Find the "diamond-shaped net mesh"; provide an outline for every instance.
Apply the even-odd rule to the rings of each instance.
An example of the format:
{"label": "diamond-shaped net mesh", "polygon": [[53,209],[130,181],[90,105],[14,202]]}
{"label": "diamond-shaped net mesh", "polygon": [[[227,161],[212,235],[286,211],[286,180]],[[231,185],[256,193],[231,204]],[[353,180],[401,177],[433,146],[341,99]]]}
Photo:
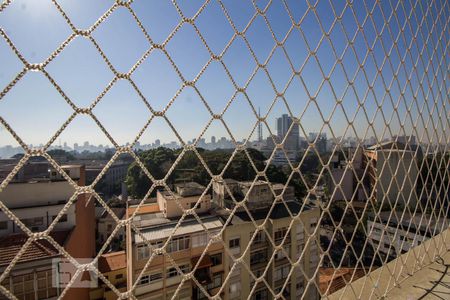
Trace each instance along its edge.
{"label": "diamond-shaped net mesh", "polygon": [[[11,223],[22,238],[16,248],[11,234],[2,234],[0,289],[3,298],[18,299],[71,298],[77,295],[72,284],[87,271],[97,274],[103,295],[92,287],[90,298],[146,299],[313,299],[333,297],[338,290],[355,298],[368,291],[377,298],[446,251],[449,192],[449,19],[448,1],[286,1],[147,1],[115,1],[101,11],[57,0],[35,4],[5,0],[0,7],[1,60],[17,62],[10,78],[6,66],[0,89],[0,120],[4,133],[20,147],[24,153],[2,179],[0,187],[1,226]],[[33,202],[20,205],[13,201],[24,190],[13,189],[24,168],[38,158],[47,164],[69,192],[44,230],[35,230],[41,220],[24,217]],[[51,151],[58,141],[81,118],[93,125],[82,134],[89,136],[91,131],[99,132],[115,150],[88,184],[67,171],[69,167]],[[57,229],[73,214],[92,206],[103,209],[112,224],[95,252],[84,256],[78,249],[92,236],[82,231],[77,246],[60,240]],[[127,183],[131,196],[137,196],[132,206],[124,197],[114,201],[99,189],[103,181],[124,158],[130,160]],[[56,273],[39,271],[45,266],[32,261],[44,252],[44,258],[66,257],[76,271],[64,287],[52,284]],[[179,149],[143,150],[141,141],[147,134],[155,139],[171,134]],[[220,128],[230,151],[204,150],[205,138]],[[29,123],[34,109],[49,98],[58,99],[46,109],[46,115],[26,130],[15,118]],[[124,250],[126,264],[116,269],[102,267],[115,245]],[[35,17],[48,25],[46,30],[20,38],[20,33],[29,30],[26,19]],[[72,76],[77,64],[90,55],[97,57],[86,68],[87,80]],[[82,223],[102,228],[92,214],[76,220],[75,228]],[[40,146],[30,146],[28,138],[42,134],[49,136]],[[44,45],[50,54],[41,58],[30,45]],[[128,98],[139,103],[141,114],[128,110]],[[56,68],[55,63],[73,60],[73,65]],[[51,27],[64,27],[53,40]],[[78,257],[93,257],[93,262],[81,263]],[[95,79],[105,72],[110,75],[101,83]],[[57,123],[56,128],[41,128],[41,124]],[[52,10],[54,19],[46,20],[46,10]],[[107,115],[114,109],[119,111],[112,120]],[[193,196],[182,191],[201,189]],[[58,105],[65,102],[70,107],[59,110]],[[113,272],[125,268],[125,276]],[[38,199],[39,189],[30,191]],[[359,279],[362,288],[351,284]],[[189,105],[179,107],[184,98]],[[28,84],[33,76],[41,79]]]}

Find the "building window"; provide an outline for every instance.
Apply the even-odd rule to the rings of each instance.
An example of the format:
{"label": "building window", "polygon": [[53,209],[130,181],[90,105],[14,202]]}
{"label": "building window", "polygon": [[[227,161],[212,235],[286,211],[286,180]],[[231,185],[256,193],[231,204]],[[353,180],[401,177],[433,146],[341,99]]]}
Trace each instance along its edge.
{"label": "building window", "polygon": [[206,245],[208,241],[208,237],[206,233],[201,233],[192,236],[192,246],[195,247],[199,247],[204,246]]}
{"label": "building window", "polygon": [[276,269],[275,268],[275,273],[274,280],[276,281],[281,280],[287,278],[287,277],[289,273],[289,266],[282,266],[284,267],[280,267]]}
{"label": "building window", "polygon": [[15,276],[12,278],[13,288],[13,292],[15,296],[19,299],[34,299],[35,295],[34,286],[34,274],[32,273],[31,273],[23,275]]}
{"label": "building window", "polygon": [[235,248],[236,248],[240,247],[240,238],[233,238],[235,239],[231,239],[229,242],[229,247],[230,249]]}
{"label": "building window", "polygon": [[[58,223],[60,223],[67,222],[68,218],[67,214],[63,214],[59,220],[58,219]],[[52,216],[52,221],[54,221],[55,220],[57,216],[55,215],[56,216]]]}
{"label": "building window", "polygon": [[[258,231],[255,236],[254,240],[253,241],[254,244],[261,243],[265,242],[265,233],[262,231]],[[253,231],[250,235],[250,238],[252,238],[254,233]]]}
{"label": "building window", "polygon": [[284,252],[282,249],[281,251],[281,249],[276,252],[275,256],[275,260],[277,260],[281,259],[286,258],[286,256],[290,254],[290,246],[288,245],[283,245]]}
{"label": "building window", "polygon": [[186,237],[182,237],[174,238],[169,242],[167,247],[166,250],[168,253],[180,251],[184,250],[189,249],[190,239],[187,235]]}
{"label": "building window", "polygon": [[150,280],[150,276],[149,275],[145,275],[143,276],[142,276],[139,282],[139,286],[140,285],[148,284],[150,282],[149,278]]}
{"label": "building window", "polygon": [[162,273],[156,273],[154,274],[146,275],[142,276],[139,282],[139,285],[143,285],[156,282],[162,279]]}
{"label": "building window", "polygon": [[[183,274],[179,274],[179,273],[175,267],[170,267],[172,268],[167,269],[166,276],[166,278],[170,278],[175,277]],[[179,266],[180,271],[184,274],[189,272],[190,268],[190,265],[188,264],[184,264]]]}
{"label": "building window", "polygon": [[37,291],[38,299],[45,299],[58,296],[57,295],[57,290],[54,286],[53,288],[52,275],[52,270],[48,270],[44,271],[40,271],[36,273],[37,281]]}
{"label": "building window", "polygon": [[190,270],[190,266],[189,264],[185,264],[180,266],[180,270],[184,273],[188,273]]}
{"label": "building window", "polygon": [[190,208],[193,209],[194,208],[196,203],[195,202],[191,202],[190,204]]}
{"label": "building window", "polygon": [[150,283],[158,281],[162,279],[162,273],[154,273],[156,274],[151,274],[150,277]]}
{"label": "building window", "polygon": [[20,220],[28,227],[38,226],[42,226],[44,223],[44,221],[43,217],[37,217],[33,218],[29,218]]}
{"label": "building window", "polygon": [[255,292],[253,297],[252,298],[252,299],[257,300],[267,300],[268,298],[268,292],[265,288],[264,290],[257,291]]}
{"label": "building window", "polygon": [[4,230],[8,229],[8,222],[6,221],[1,221],[0,224],[0,230]]}
{"label": "building window", "polygon": [[123,274],[116,274],[115,279],[117,280],[118,279],[122,279],[123,278]]}
{"label": "building window", "polygon": [[[137,259],[140,260],[145,259],[150,257],[151,250],[153,250],[159,248],[163,245],[163,241],[155,241],[157,242],[152,242],[150,243],[151,247],[147,246],[147,244],[141,244],[137,246]],[[161,255],[163,254],[159,254],[157,255]]]}
{"label": "building window", "polygon": [[214,254],[210,256],[212,263],[213,266],[221,265],[222,263],[222,253],[216,253],[218,254]]}
{"label": "building window", "polygon": [[177,272],[176,268],[172,267],[172,268],[167,269],[166,276],[166,278],[170,278],[178,276],[178,270]]}
{"label": "building window", "polygon": [[146,244],[142,244],[137,246],[137,259],[140,260],[144,259],[149,257],[150,253],[148,246]]}
{"label": "building window", "polygon": [[[284,238],[286,235],[288,230],[287,227],[285,227],[278,229],[274,234],[274,238],[276,243],[281,242]],[[287,237],[287,241],[288,239],[290,237]]]}
{"label": "building window", "polygon": [[265,250],[260,250],[250,254],[250,265],[253,265],[261,263],[267,262],[267,250],[263,249]]}
{"label": "building window", "polygon": [[208,283],[208,290],[220,287],[222,284],[222,273],[218,273],[213,275],[212,281],[209,285]]}

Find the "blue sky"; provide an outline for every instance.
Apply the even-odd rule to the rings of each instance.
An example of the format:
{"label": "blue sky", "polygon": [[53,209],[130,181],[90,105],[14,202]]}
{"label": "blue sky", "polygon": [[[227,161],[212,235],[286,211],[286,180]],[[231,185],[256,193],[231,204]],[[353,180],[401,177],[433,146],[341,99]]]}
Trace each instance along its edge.
{"label": "blue sky", "polygon": [[[362,63],[367,51],[366,43],[373,45],[373,55],[364,61],[365,74],[371,83],[377,72],[375,62],[380,68],[385,57],[383,45],[391,60],[383,63],[382,74],[390,93],[381,107],[393,133],[397,132],[415,95],[419,106],[410,107],[411,118],[415,121],[424,99],[435,99],[441,103],[448,101],[448,82],[443,82],[449,59],[448,51],[440,47],[432,54],[446,20],[444,15],[438,18],[441,9],[448,14],[449,4],[438,2],[428,10],[424,4],[417,6],[407,23],[404,11],[409,15],[413,4],[406,0],[403,7],[388,1],[373,10],[374,26],[369,18],[363,27],[364,34],[358,33],[354,41],[354,49],[347,49],[343,26],[349,38],[353,38],[358,28],[353,12],[361,25],[374,1],[355,1],[352,10],[342,1],[333,1],[334,12],[328,1],[320,0],[315,9],[326,32],[333,26],[329,41],[325,38],[316,52],[321,69],[331,79],[317,92],[323,76],[314,56],[308,59],[308,45],[313,51],[323,35],[313,11],[305,15],[308,3],[301,1],[286,1],[292,16],[296,22],[302,19],[301,30],[292,27],[292,22],[282,1],[274,0],[267,11],[266,16],[277,39],[284,42],[284,46],[276,48],[266,68],[278,93],[283,93],[291,112],[280,97],[270,109],[276,94],[265,71],[260,68],[248,84],[248,79],[254,72],[256,63],[243,39],[237,36],[229,46],[234,31],[218,2],[212,0],[196,19],[195,24],[213,53],[218,55],[229,45],[222,60],[238,86],[244,87],[256,110],[267,116],[268,126],[275,133],[275,118],[284,113],[290,113],[298,117],[305,111],[300,122],[306,132],[321,130],[323,122],[314,102],[304,111],[310,96],[316,96],[315,101],[327,120],[338,98],[342,100],[329,124],[336,136],[342,136],[347,125],[343,111],[355,121],[356,133],[362,138],[368,125],[361,109],[357,114],[357,100],[366,98],[365,109],[371,120],[377,108],[375,100],[381,101],[386,89],[379,75],[373,86],[374,95],[365,96],[368,86],[361,70],[354,79],[354,89],[345,90],[348,85],[344,71],[351,80],[359,68],[354,53]],[[0,114],[27,144],[45,144],[74,111],[41,72],[28,72],[0,101]],[[15,1],[0,13],[0,25],[26,60],[32,63],[41,63],[73,32],[50,1]],[[100,94],[115,76],[90,40],[80,36],[72,41],[45,69],[72,101],[79,107],[88,107]],[[118,144],[130,143],[152,114],[128,81],[118,80],[92,111]],[[126,73],[150,48],[150,44],[127,9],[119,7],[91,34],[117,71]],[[155,111],[163,110],[181,87],[182,81],[162,50],[154,50],[130,77]],[[191,24],[184,24],[169,41],[165,48],[185,80],[192,81],[211,57]],[[193,88],[187,87],[181,91],[167,111],[166,116],[185,141],[197,137],[212,117]],[[154,0],[148,1],[136,0],[131,6],[154,43],[162,44],[182,19],[171,1]],[[195,85],[214,113],[221,113],[236,90],[221,63],[212,61]],[[60,0],[59,3],[76,28],[88,29],[112,5],[113,1],[78,1]],[[223,116],[235,139],[240,140],[248,137],[256,122],[255,116],[245,96],[239,92]],[[108,140],[88,116],[78,115],[55,142],[109,144]],[[263,17],[258,15],[244,33],[259,63],[264,63],[276,43]],[[8,84],[24,66],[0,36],[0,91]],[[250,1],[225,0],[224,5],[237,30],[242,32],[257,11]],[[155,118],[139,140],[143,144],[159,139],[165,143],[177,139],[163,119]],[[176,1],[185,17],[193,17],[204,1]],[[214,120],[204,136],[208,141],[212,135],[229,137],[220,122]],[[15,144],[4,128],[0,133],[0,145]],[[374,120],[376,133],[381,134],[385,126],[379,112]],[[303,66],[301,74],[293,78],[288,88],[283,90],[293,73],[286,52],[296,72]],[[422,83],[423,89],[417,89],[431,56],[432,62]],[[401,59],[405,59],[395,82],[390,85]],[[331,71],[336,61],[335,51],[342,60],[343,67],[339,64]],[[400,31],[398,21],[404,30],[393,49],[393,43]],[[342,17],[342,23],[333,24],[335,12]],[[411,72],[421,52],[425,64],[419,60],[415,72]],[[399,117],[389,122],[397,105]],[[422,15],[426,15],[421,31],[417,31]],[[439,110],[432,110],[432,117],[438,121]],[[428,39],[428,34],[435,20],[439,21]],[[255,1],[261,10],[268,1]],[[389,19],[389,27],[381,27],[384,18]],[[409,114],[404,126],[410,131]],[[398,105],[400,90],[405,89]],[[437,81],[433,83],[433,75],[436,71]],[[406,82],[409,76],[413,90]],[[391,19],[392,7],[397,11]],[[416,42],[409,46],[416,34]],[[345,135],[356,135],[352,130]],[[404,56],[408,47],[411,53]],[[381,40],[375,38],[381,32]],[[325,129],[330,137],[330,128]],[[269,131],[264,127],[265,136]]]}

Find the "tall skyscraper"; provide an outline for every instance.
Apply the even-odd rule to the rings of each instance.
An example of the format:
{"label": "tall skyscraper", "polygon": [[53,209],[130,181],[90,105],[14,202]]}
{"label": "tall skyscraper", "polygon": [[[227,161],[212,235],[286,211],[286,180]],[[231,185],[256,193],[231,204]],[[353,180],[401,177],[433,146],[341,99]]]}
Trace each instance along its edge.
{"label": "tall skyscraper", "polygon": [[294,124],[291,129],[291,124],[293,123],[293,119],[287,114],[283,114],[281,117],[276,119],[277,135],[280,141],[281,141],[287,136],[286,140],[284,145],[286,150],[299,150],[299,124]]}
{"label": "tall skyscraper", "polygon": [[[258,142],[262,142],[263,138],[262,128],[262,124],[260,121],[258,124]],[[260,108],[258,108],[258,115],[259,119],[261,117]]]}

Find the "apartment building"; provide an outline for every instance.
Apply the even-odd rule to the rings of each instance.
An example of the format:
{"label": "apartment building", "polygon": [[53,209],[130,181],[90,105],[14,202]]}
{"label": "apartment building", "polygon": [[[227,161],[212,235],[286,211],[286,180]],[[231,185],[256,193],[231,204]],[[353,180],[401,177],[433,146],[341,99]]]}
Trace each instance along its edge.
{"label": "apartment building", "polygon": [[[98,264],[98,269],[119,292],[125,292],[127,287],[126,276],[127,269],[126,260],[126,256],[125,251],[118,251],[104,254],[99,257]],[[99,281],[98,287],[91,290],[90,293],[90,300],[116,300],[117,296],[105,283],[100,280]]]}
{"label": "apartment building", "polygon": [[419,213],[411,214],[407,212],[389,211],[383,211],[377,216],[371,215],[367,222],[367,229],[369,234],[368,239],[375,249],[387,256],[394,258],[402,254],[419,245],[423,242],[449,226],[449,220],[443,216],[438,221],[435,216]]}
{"label": "apartment building", "polygon": [[391,205],[398,203],[403,206],[408,206],[413,209],[416,207],[418,199],[416,189],[416,185],[419,174],[418,159],[421,155],[421,151],[414,145],[404,144],[397,141],[391,141],[370,147],[365,150],[364,160],[364,164],[369,165],[368,169],[369,183],[369,195],[372,194],[374,200],[379,203],[391,203]]}
{"label": "apartment building", "polygon": [[[251,299],[260,300],[273,298],[268,286],[276,293],[281,293],[285,299],[298,299],[305,294],[305,299],[318,299],[319,295],[316,288],[318,284],[318,276],[316,272],[319,262],[318,235],[313,235],[320,213],[319,208],[306,205],[302,209],[302,205],[297,201],[291,199],[278,202],[271,208],[274,201],[274,196],[269,187],[268,183],[264,181],[256,181],[253,186],[248,182],[237,182],[229,179],[214,183],[213,190],[214,203],[225,204],[215,210],[225,220],[230,217],[230,209],[234,206],[228,191],[232,192],[235,200],[240,201],[247,195],[247,206],[251,214],[242,209],[238,209],[231,218],[231,222],[227,225],[223,239],[231,255],[225,255],[224,274],[230,277],[228,284],[224,291],[224,299],[247,299],[252,292]],[[262,230],[256,230],[252,218],[258,226],[262,225],[266,217],[268,221]],[[246,267],[241,264],[234,265],[236,259],[242,256],[244,264],[250,268],[250,272]],[[291,263],[299,260],[299,263],[288,279],[291,268]],[[256,283],[255,279],[263,275],[266,270],[265,282]],[[291,215],[300,217],[291,225]],[[282,289],[287,279],[288,281],[286,288]],[[272,263],[268,263],[273,255]],[[306,284],[310,279],[311,285]],[[249,251],[245,250],[250,247]]]}
{"label": "apartment building", "polygon": [[[96,244],[98,250],[108,239],[117,226],[117,223],[113,217],[105,208],[101,206],[102,207],[96,207],[96,223],[97,227],[96,236]],[[118,230],[112,240],[109,248],[113,251],[124,250],[119,248],[122,248],[122,243],[125,239],[125,231],[123,227],[118,229]],[[122,219],[125,214],[125,208],[119,207],[112,207],[111,210],[115,215],[118,219]]]}
{"label": "apartment building", "polygon": [[[364,167],[363,160],[364,152],[363,148],[359,147],[357,148],[345,148],[335,152],[331,158],[330,165],[330,174],[327,180],[327,185],[330,197],[330,201],[363,201],[367,200],[366,194],[364,193],[364,189],[369,190],[366,186],[368,182],[364,178]],[[358,184],[358,181],[363,179],[362,184]]]}
{"label": "apartment building", "polygon": [[[33,232],[40,232],[46,230],[74,193],[75,189],[54,170],[49,169],[45,178],[37,178],[22,181],[16,180],[10,183],[0,194],[0,199],[12,213],[20,219],[24,225]],[[52,272],[52,259],[61,257],[58,249],[45,239],[39,239],[32,242],[25,250],[18,262],[10,272],[10,276],[3,281],[2,285],[6,287],[20,299],[56,299],[62,289],[57,284]],[[74,258],[92,258],[95,254],[95,239],[94,206],[93,201],[88,201],[87,195],[78,195],[75,201],[58,221],[55,227],[49,235]],[[22,248],[28,238],[21,228],[5,215],[3,211],[0,211],[0,272],[4,271],[15,256]],[[74,165],[61,166],[65,172],[79,185],[85,185],[84,166]],[[89,295],[89,289],[85,288],[69,289],[64,299],[87,299]]]}
{"label": "apartment building", "polygon": [[[201,224],[192,216],[187,216],[176,229],[177,224],[183,212],[182,208],[186,210],[194,208],[195,204],[200,198],[206,188],[196,183],[186,183],[175,186],[175,192],[157,191],[157,203],[148,203],[138,207],[134,206],[129,208],[127,212],[129,218],[134,211],[133,225],[139,230],[133,230],[131,226],[127,226],[127,262],[128,288],[131,289],[134,282],[139,280],[133,294],[139,299],[171,299],[183,279],[180,272],[187,275],[195,266],[194,279],[211,295],[215,295],[222,284],[224,278],[223,257],[223,243],[215,242],[206,247],[213,236],[219,233],[223,226],[222,219],[210,211],[210,195],[205,194],[195,210],[200,219]],[[203,299],[205,296],[195,281],[190,279],[184,281],[175,299]],[[164,254],[154,250],[163,246],[170,239],[165,249],[168,254]],[[208,234],[204,229],[208,228]],[[149,259],[151,260],[146,268]]]}

